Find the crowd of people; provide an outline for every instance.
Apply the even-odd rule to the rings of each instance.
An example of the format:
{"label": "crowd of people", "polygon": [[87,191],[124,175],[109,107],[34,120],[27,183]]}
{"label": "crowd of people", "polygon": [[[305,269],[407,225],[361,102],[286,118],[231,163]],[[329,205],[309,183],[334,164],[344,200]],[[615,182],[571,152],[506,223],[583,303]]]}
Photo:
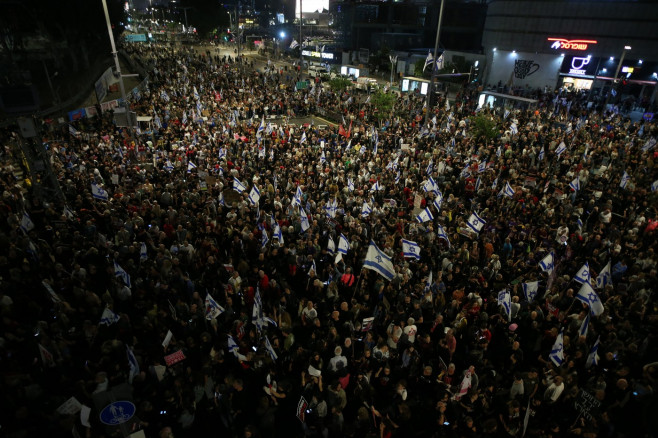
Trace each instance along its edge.
{"label": "crowd of people", "polygon": [[[259,72],[228,57],[156,45],[124,47],[150,71],[148,88],[132,105],[136,113],[154,116],[152,134],[117,127],[110,112],[43,135],[62,197],[42,200],[15,178],[8,136],[4,145],[1,206],[3,251],[0,257],[0,357],[3,373],[1,434],[8,437],[73,436],[235,437],[649,437],[657,432],[655,383],[658,376],[658,324],[656,230],[657,130],[653,122],[633,122],[616,113],[587,107],[586,94],[536,91],[536,108],[477,108],[477,89],[465,86],[454,99],[438,98],[426,119],[423,95],[402,94],[386,112],[364,94],[314,84],[298,91],[299,72],[272,70]],[[120,427],[106,425],[99,413],[113,401],[132,401],[137,412]],[[342,124],[293,124],[290,120],[324,111],[341,113]]]}

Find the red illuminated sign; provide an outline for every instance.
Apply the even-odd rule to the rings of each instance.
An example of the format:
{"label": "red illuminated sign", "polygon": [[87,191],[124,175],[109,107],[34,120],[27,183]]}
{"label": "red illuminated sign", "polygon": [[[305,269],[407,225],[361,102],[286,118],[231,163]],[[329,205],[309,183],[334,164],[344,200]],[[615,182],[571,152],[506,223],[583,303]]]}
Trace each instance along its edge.
{"label": "red illuminated sign", "polygon": [[559,50],[580,50],[582,51],[587,50],[590,44],[597,44],[597,40],[569,40],[562,38],[548,38],[548,41],[553,41],[551,48]]}

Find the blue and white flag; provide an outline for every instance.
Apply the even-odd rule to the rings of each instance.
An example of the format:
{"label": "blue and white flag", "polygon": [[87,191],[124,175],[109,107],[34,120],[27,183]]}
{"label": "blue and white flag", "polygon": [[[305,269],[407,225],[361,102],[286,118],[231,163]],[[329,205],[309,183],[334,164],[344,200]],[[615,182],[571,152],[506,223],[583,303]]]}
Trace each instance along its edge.
{"label": "blue and white flag", "polygon": [[109,326],[119,321],[120,317],[110,309],[106,307],[103,312],[100,320],[99,325],[104,325]]}
{"label": "blue and white flag", "polygon": [[233,179],[233,190],[234,190],[241,194],[246,190],[246,186],[241,183],[235,176]]}
{"label": "blue and white flag", "polygon": [[187,169],[187,173],[191,173],[192,170],[197,168],[197,167],[193,162],[189,161],[188,164]]}
{"label": "blue and white flag", "polygon": [[420,249],[419,245],[415,242],[403,239],[402,240],[402,244],[403,254],[405,258],[412,258],[420,261]]}
{"label": "blue and white flag", "polygon": [[482,173],[486,171],[486,165],[487,165],[486,161],[483,161],[479,163],[478,168],[478,173]]}
{"label": "blue and white flag", "polygon": [[260,124],[257,130],[257,135],[260,136],[265,129],[266,127],[264,119],[264,116],[263,116]]}
{"label": "blue and white flag", "polygon": [[586,368],[590,368],[593,365],[598,365],[599,356],[598,355],[598,350],[600,343],[600,336],[599,336],[591,349],[586,361]]}
{"label": "blue and white flag", "polygon": [[378,273],[390,281],[395,277],[395,270],[390,258],[376,246],[376,245],[371,239],[369,246],[363,266],[363,268],[372,270]]}
{"label": "blue and white flag", "polygon": [[35,226],[33,222],[29,216],[26,212],[24,212],[21,221],[20,228],[23,232],[27,234],[30,231],[35,228]]}
{"label": "blue and white flag", "polygon": [[223,192],[220,192],[218,199],[218,204],[221,206],[226,206],[226,205],[224,197]]}
{"label": "blue and white flag", "polygon": [[291,204],[294,206],[301,206],[302,198],[303,200],[303,193],[300,186],[297,186],[297,188],[295,194],[292,199]]}
{"label": "blue and white flag", "polygon": [[651,184],[651,191],[653,192],[658,191],[658,179]]}
{"label": "blue and white flag", "polygon": [[147,246],[145,242],[143,242],[141,243],[140,252],[140,261],[144,261],[148,259],[148,255]]}
{"label": "blue and white flag", "polygon": [[626,189],[627,186],[629,181],[630,181],[630,175],[625,171],[624,171],[619,185],[622,189]]}
{"label": "blue and white flag", "polygon": [[65,204],[63,211],[63,215],[69,220],[75,220],[75,215],[73,211],[67,206]]}
{"label": "blue and white flag", "polygon": [[430,272],[425,282],[425,284],[424,291],[426,292],[430,290],[433,283],[433,273],[431,269]]}
{"label": "blue and white flag", "polygon": [[430,160],[426,169],[426,174],[430,176],[433,170],[433,163],[431,159]]}
{"label": "blue and white flag", "polygon": [[510,132],[514,135],[518,134],[518,128],[516,124],[517,123],[512,123],[510,127]]}
{"label": "blue and white flag", "polygon": [[555,152],[558,158],[560,158],[561,155],[567,148],[564,142],[561,142],[558,146]]}
{"label": "blue and white flag", "polygon": [[107,201],[109,198],[108,192],[94,183],[91,184],[91,189],[93,198],[105,201]]}
{"label": "blue and white flag", "polygon": [[277,222],[274,226],[273,233],[273,237],[277,239],[280,245],[283,245],[284,243],[284,239],[283,237],[281,228]]}
{"label": "blue and white flag", "polygon": [[354,182],[352,178],[348,178],[347,186],[349,191],[352,192],[354,191]]}
{"label": "blue and white flag", "polygon": [[495,178],[492,184],[492,190],[494,190],[497,186],[498,182],[498,178]]}
{"label": "blue and white flag", "polygon": [[646,142],[642,148],[643,153],[644,152],[647,152],[652,149],[653,149],[657,142],[657,141],[655,137],[652,137]]}
{"label": "blue and white flag", "polygon": [[234,356],[240,360],[246,360],[245,356],[239,353],[239,347],[232,336],[229,333],[228,338],[228,351],[234,355]]}
{"label": "blue and white flag", "polygon": [[326,158],[324,150],[323,150],[320,157],[320,163],[325,164],[326,162]]}
{"label": "blue and white flag", "polygon": [[550,252],[539,262],[539,266],[542,270],[542,271],[546,272],[550,275],[553,271],[554,267],[554,253]]}
{"label": "blue and white flag", "polygon": [[334,197],[333,201],[328,201],[325,207],[326,213],[329,218],[335,218],[338,210],[337,199],[335,198]]}
{"label": "blue and white flag", "polygon": [[607,285],[612,284],[611,265],[611,261],[609,261],[599,273],[596,279],[596,288],[601,289]]}
{"label": "blue and white flag", "polygon": [[542,162],[545,156],[545,148],[543,145],[538,155],[538,160]]}
{"label": "blue and white flag", "polygon": [[278,357],[269,340],[267,336],[264,336],[265,349],[272,361],[277,361]]}
{"label": "blue and white flag", "polygon": [[335,243],[331,237],[328,237],[327,250],[328,254],[333,255],[335,255],[336,251]]}
{"label": "blue and white flag", "polygon": [[257,328],[258,332],[261,332],[264,324],[263,317],[262,302],[260,292],[257,286],[254,296],[254,302],[252,310],[252,316],[251,320],[255,327]]}
{"label": "blue and white flag", "polygon": [[199,94],[197,90],[196,86],[193,86],[193,95],[194,99],[198,101],[200,98]]}
{"label": "blue and white flag", "polygon": [[511,321],[511,293],[506,289],[498,292],[498,305],[503,307],[508,318],[508,321]]}
{"label": "blue and white flag", "polygon": [[447,242],[449,247],[451,246],[448,236],[443,227],[439,224],[437,224],[437,237],[441,239],[443,239]]}
{"label": "blue and white flag", "polygon": [[432,205],[437,209],[437,213],[439,213],[442,205],[443,200],[443,196],[441,192],[437,192],[437,193],[434,200],[433,199]]}
{"label": "blue and white flag", "polygon": [[186,125],[188,121],[187,111],[185,110],[184,110],[182,115],[182,119],[181,121],[183,125]]}
{"label": "blue and white flag", "polygon": [[561,366],[564,361],[564,356],[563,333],[563,328],[558,335],[553,346],[551,351],[549,355],[549,359],[557,366]]}
{"label": "blue and white flag", "polygon": [[580,327],[578,331],[579,336],[587,336],[588,329],[590,321],[591,316],[591,312],[588,312],[582,322]]}
{"label": "blue and white flag", "polygon": [[539,281],[532,281],[534,282],[530,282],[522,283],[523,292],[525,297],[528,302],[533,302],[536,297],[538,293],[539,285]]}
{"label": "blue and white flag", "polygon": [[[397,186],[400,182],[401,176],[400,171],[398,171],[395,178],[395,183]],[[658,181],[656,182],[657,184],[658,182]]]}
{"label": "blue and white flag", "polygon": [[132,384],[134,377],[140,373],[140,367],[131,347],[126,344],[127,356],[128,361],[130,369],[128,383]]}
{"label": "blue and white flag", "polygon": [[253,207],[259,203],[260,196],[260,192],[257,186],[254,185],[252,188],[248,197],[248,200]]}
{"label": "blue and white flag", "polygon": [[79,133],[73,126],[69,124],[69,132],[70,134],[75,136],[79,135]]}
{"label": "blue and white flag", "polygon": [[207,320],[211,320],[216,318],[222,314],[226,310],[217,303],[209,293],[208,293],[205,299],[205,316]]}
{"label": "blue and white flag", "polygon": [[348,239],[341,233],[340,237],[339,238],[338,252],[344,255],[346,255],[350,248],[350,245]]}
{"label": "blue and white flag", "polygon": [[579,270],[576,274],[573,280],[581,284],[584,283],[590,284],[591,282],[591,275],[588,262],[586,262]]}
{"label": "blue and white flag", "polygon": [[435,193],[439,191],[439,189],[438,185],[432,177],[430,176],[423,186],[423,190],[428,193],[432,193],[433,192]]}
{"label": "blue and white flag", "polygon": [[264,229],[262,232],[261,244],[261,248],[265,248],[269,242],[269,238],[267,233]]}
{"label": "blue and white flag", "polygon": [[579,176],[577,176],[569,185],[571,189],[575,191],[579,191],[581,187],[580,186]]}
{"label": "blue and white flag", "polygon": [[300,213],[301,227],[301,231],[304,232],[310,228],[309,220],[305,212],[301,206],[300,207]]}
{"label": "blue and white flag", "polygon": [[368,217],[372,211],[372,210],[367,202],[364,201],[361,212],[361,216],[364,217]]}
{"label": "blue and white flag", "polygon": [[479,233],[482,229],[486,223],[476,212],[473,212],[469,218],[467,222],[467,226],[473,231],[477,233]]}
{"label": "blue and white flag", "polygon": [[300,144],[302,144],[307,141],[307,138],[305,130],[302,134],[300,141]]}
{"label": "blue and white flag", "polygon": [[499,159],[501,157],[502,153],[502,146],[498,146],[497,150],[496,151],[496,155]]}
{"label": "blue and white flag", "polygon": [[430,210],[427,207],[419,213],[416,217],[416,219],[419,223],[423,223],[428,221],[432,221],[434,218]]}
{"label": "blue and white flag", "polygon": [[299,44],[294,38],[289,47],[290,49],[294,49],[298,47],[299,45]]}
{"label": "blue and white flag", "polygon": [[507,109],[505,109],[504,114],[504,119],[508,119],[506,118],[510,115],[510,111]]}
{"label": "blue and white flag", "polygon": [[594,290],[589,283],[583,283],[578,293],[575,298],[581,301],[589,306],[591,312],[594,316],[598,316],[604,312],[604,307],[598,295]]}
{"label": "blue and white flag", "polygon": [[378,191],[383,190],[380,185],[378,179],[373,185],[370,190],[372,192],[374,192]]}
{"label": "blue and white flag", "polygon": [[131,287],[131,281],[130,276],[115,260],[114,262],[114,266],[115,276],[121,279],[126,286]]}
{"label": "blue and white flag", "polygon": [[509,183],[510,182],[506,182],[506,184],[503,190],[503,195],[511,199],[513,199],[515,192],[514,190]]}
{"label": "blue and white flag", "polygon": [[311,272],[315,273],[317,277],[318,270],[317,272],[317,269],[316,264],[314,259],[313,258],[312,263],[309,269],[308,274],[309,276],[311,273]]}
{"label": "blue and white flag", "polygon": [[225,148],[220,148],[218,154],[218,160],[222,161],[221,160],[223,159],[226,160],[227,158],[227,149]]}
{"label": "blue and white flag", "polygon": [[166,160],[164,167],[164,169],[170,172],[174,170],[174,167],[170,160]]}
{"label": "blue and white flag", "polygon": [[481,181],[481,177],[479,175],[477,179],[477,181],[476,179],[474,190],[476,193],[478,192],[480,188],[482,183]]}

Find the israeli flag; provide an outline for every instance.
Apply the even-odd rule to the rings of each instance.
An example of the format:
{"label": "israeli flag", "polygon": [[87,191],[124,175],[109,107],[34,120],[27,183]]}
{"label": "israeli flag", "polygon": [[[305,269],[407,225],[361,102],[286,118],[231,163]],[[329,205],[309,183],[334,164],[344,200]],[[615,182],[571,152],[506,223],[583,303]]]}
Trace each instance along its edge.
{"label": "israeli flag", "polygon": [[300,144],[302,144],[307,141],[307,139],[306,132],[303,132],[300,140]]}
{"label": "israeli flag", "polygon": [[483,161],[479,163],[478,168],[478,173],[482,173],[486,171],[486,161]]}
{"label": "israeli flag", "polygon": [[311,272],[315,273],[317,277],[318,270],[317,272],[317,269],[316,264],[314,259],[313,258],[312,263],[309,269],[308,274],[309,276],[311,273]]}
{"label": "israeli flag", "polygon": [[591,312],[594,316],[598,316],[604,312],[604,307],[598,295],[594,290],[589,283],[583,283],[578,293],[575,298],[581,301],[589,306]]}
{"label": "israeli flag", "polygon": [[423,190],[428,193],[433,193],[431,192],[437,193],[439,190],[438,184],[436,183],[434,179],[430,176],[423,186]]}
{"label": "israeli flag", "polygon": [[259,135],[260,136],[265,129],[266,127],[264,119],[264,115],[263,114],[262,119],[257,131],[257,135]]}
{"label": "israeli flag", "polygon": [[254,302],[252,310],[252,322],[256,327],[259,333],[261,332],[264,324],[263,317],[262,302],[259,290],[257,287],[254,297]]}
{"label": "israeli flag", "polygon": [[[399,171],[398,171],[395,178],[395,184],[398,185],[400,183],[401,175]],[[655,182],[658,183],[658,181]]]}
{"label": "israeli flag", "polygon": [[567,148],[564,142],[561,142],[555,151],[556,154],[559,159],[561,155]]}
{"label": "israeli flag", "polygon": [[583,223],[580,217],[577,220],[577,225],[580,231],[583,227]]}
{"label": "israeli flag", "polygon": [[587,336],[588,328],[590,321],[591,314],[592,313],[588,312],[582,322],[580,327],[578,331],[579,336]]}
{"label": "israeli flag", "polygon": [[441,239],[443,239],[447,242],[449,247],[451,246],[448,236],[443,227],[439,224],[437,224],[437,237]]}
{"label": "israeli flag", "polygon": [[144,261],[148,259],[148,255],[147,246],[145,242],[143,242],[141,243],[140,252],[140,261]]}
{"label": "israeli flag", "polygon": [[604,288],[607,284],[612,284],[611,267],[611,261],[609,261],[603,269],[599,273],[596,279],[596,288],[600,289]]}
{"label": "israeli flag", "polygon": [[545,156],[545,149],[543,145],[539,153],[538,158],[539,161],[543,161]]}
{"label": "israeli flag", "polygon": [[220,192],[218,199],[218,204],[221,206],[226,206],[226,205],[224,197],[223,192]]}
{"label": "israeli flag", "polygon": [[185,109],[183,112],[182,119],[181,121],[183,125],[186,125],[188,121],[187,111]]}
{"label": "israeli flag", "polygon": [[115,276],[121,279],[126,286],[131,287],[131,281],[130,276],[115,260],[114,263]]}
{"label": "israeli flag", "polygon": [[99,325],[104,325],[109,326],[119,321],[120,317],[110,309],[106,307],[103,312],[101,318],[99,322]]}
{"label": "israeli flag", "polygon": [[379,191],[382,190],[379,184],[379,183],[378,179],[373,185],[370,191],[373,192]]}
{"label": "israeli flag", "polygon": [[326,159],[324,150],[323,150],[320,157],[320,163],[324,164],[326,163]]}
{"label": "israeli flag", "polygon": [[221,160],[223,159],[226,160],[227,158],[227,152],[226,148],[220,148],[218,154],[218,160],[222,161]]}
{"label": "israeli flag", "polygon": [[495,178],[492,184],[492,190],[496,188],[497,187],[498,179],[499,178]]}
{"label": "israeli flag", "polygon": [[266,351],[269,356],[272,360],[272,361],[276,361],[278,358],[278,356],[272,346],[267,336],[264,336],[264,342]]}
{"label": "israeli flag", "polygon": [[506,109],[505,108],[504,115],[504,119],[508,119],[506,118],[510,115],[510,111]]}
{"label": "israeli flag", "polygon": [[402,244],[403,254],[405,258],[412,258],[417,260],[421,260],[420,253],[420,249],[419,245],[415,242],[403,239],[402,240]]}
{"label": "israeli flag", "polygon": [[188,162],[187,171],[187,173],[191,173],[192,170],[197,168],[197,167],[192,161]]}
{"label": "israeli flag", "polygon": [[254,185],[251,190],[248,199],[251,205],[254,206],[258,204],[259,202],[260,196],[260,192],[257,186]]}
{"label": "israeli flag", "polygon": [[643,153],[644,152],[647,152],[652,149],[656,144],[657,141],[655,137],[653,137],[647,141],[642,148]]}
{"label": "israeli flag", "polygon": [[503,290],[498,293],[498,305],[503,307],[508,318],[508,321],[511,321],[511,295],[508,290]]}
{"label": "israeli flag", "polygon": [[217,303],[209,293],[208,293],[205,299],[205,314],[206,320],[211,320],[216,318],[222,314],[226,310]]}
{"label": "israeli flag", "polygon": [[335,197],[334,200],[327,203],[326,209],[327,213],[327,216],[331,218],[335,218],[336,217],[337,209],[337,201]]}
{"label": "israeli flag", "polygon": [[246,186],[241,183],[238,179],[234,177],[233,180],[233,190],[234,190],[241,194],[246,190]]}
{"label": "israeli flag", "polygon": [[620,186],[622,189],[626,189],[628,183],[630,179],[630,176],[625,170],[624,173],[621,179]]}
{"label": "israeli flag", "polygon": [[63,211],[63,215],[69,220],[73,220],[75,219],[75,215],[73,211],[67,206],[65,204]]}
{"label": "israeli flag", "polygon": [[91,189],[93,198],[105,201],[107,201],[109,198],[108,192],[94,183],[91,184]]}
{"label": "israeli flag", "polygon": [[164,169],[170,172],[174,170],[174,167],[170,160],[167,160],[164,166]]}
{"label": "israeli flag", "polygon": [[441,192],[438,192],[434,200],[433,201],[432,205],[437,209],[437,213],[439,213],[442,205],[443,199],[443,194],[442,196]]}
{"label": "israeli flag", "polygon": [[364,201],[361,212],[361,216],[364,217],[368,217],[372,211],[370,207],[367,202]]}
{"label": "israeli flag", "polygon": [[532,281],[534,282],[530,282],[522,283],[523,292],[525,297],[528,302],[533,302],[536,297],[538,293],[539,283],[539,281]]}
{"label": "israeli flag", "polygon": [[330,255],[334,255],[336,253],[336,249],[335,244],[332,238],[330,236],[328,239],[327,247],[327,251]]}
{"label": "israeli flag", "polygon": [[554,254],[555,253],[551,252],[545,256],[539,263],[539,267],[543,270],[542,271],[546,272],[550,275],[553,271],[554,267]]}
{"label": "israeli flag", "polygon": [[140,373],[140,370],[138,362],[135,356],[131,347],[126,344],[127,356],[128,361],[130,369],[129,374],[129,384],[132,384],[134,377]]}
{"label": "israeli flag", "polygon": [[651,191],[653,192],[658,191],[658,179],[651,184]]}
{"label": "israeli flag", "polygon": [[428,221],[432,221],[434,218],[429,209],[430,208],[426,208],[420,212],[416,217],[416,219],[419,223],[423,223]]}
{"label": "israeli flag", "polygon": [[162,90],[160,95],[161,97],[165,102],[169,102],[170,98],[165,90]]}
{"label": "israeli flag", "polygon": [[556,339],[551,351],[549,355],[550,360],[557,366],[561,366],[564,361],[564,356],[563,333],[563,329],[562,329]]}
{"label": "israeli flag", "polygon": [[277,224],[275,224],[273,232],[273,237],[277,238],[278,241],[280,245],[284,244],[284,239],[282,233],[281,227]]}
{"label": "israeli flag", "polygon": [[347,186],[349,191],[352,192],[354,191],[354,182],[352,178],[348,178]]}
{"label": "israeli flag", "polygon": [[569,185],[571,189],[572,189],[575,191],[579,191],[581,187],[580,188],[580,183],[578,175]]}
{"label": "israeli flag", "polygon": [[300,186],[298,186],[295,194],[293,197],[291,204],[294,206],[301,206],[302,196],[303,198],[303,193]]}
{"label": "israeli flag", "polygon": [[350,245],[348,239],[341,233],[340,238],[339,236],[338,252],[341,254],[346,255],[350,248]]}
{"label": "israeli flag", "polygon": [[483,227],[486,223],[476,212],[473,212],[469,218],[467,222],[467,226],[473,231],[477,233],[481,231]]}
{"label": "israeli flag", "polygon": [[516,124],[517,123],[512,123],[512,125],[510,127],[510,132],[514,135],[518,134],[518,128]]}
{"label": "israeli flag", "polygon": [[194,99],[198,101],[200,98],[199,94],[195,85],[193,88],[193,93]]}
{"label": "israeli flag", "polygon": [[371,239],[369,246],[363,266],[363,268],[372,270],[378,273],[390,281],[395,277],[395,270],[390,258],[376,246],[376,245]]}
{"label": "israeli flag", "polygon": [[478,192],[481,186],[481,178],[479,175],[476,181],[474,189],[476,193]]}
{"label": "israeli flag", "polygon": [[232,336],[229,333],[228,338],[228,351],[234,355],[234,356],[240,360],[246,360],[245,356],[239,353],[239,347]]}
{"label": "israeli flag", "polygon": [[513,199],[515,192],[514,190],[509,183],[510,182],[506,182],[506,184],[503,190],[503,195],[511,199]]}
{"label": "israeli flag", "polygon": [[28,233],[30,231],[35,228],[35,226],[33,222],[29,216],[26,212],[24,212],[22,218],[20,228],[24,233]]}
{"label": "israeli flag", "polygon": [[299,43],[295,40],[293,38],[293,40],[290,45],[289,47],[290,49],[294,49],[299,46]]}
{"label": "israeli flag", "polygon": [[300,210],[301,228],[302,232],[304,232],[310,228],[309,220],[306,214],[301,206],[300,205]]}
{"label": "israeli flag", "polygon": [[426,169],[426,174],[430,176],[433,170],[433,163],[431,159],[430,160]]}
{"label": "israeli flag", "polygon": [[599,337],[591,349],[586,361],[586,368],[590,368],[593,365],[598,365],[599,356],[597,354],[600,342],[600,337]]}
{"label": "israeli flag", "polygon": [[498,146],[497,150],[496,151],[496,155],[499,159],[501,157],[502,153],[502,146]]}
{"label": "israeli flag", "polygon": [[264,230],[262,231],[261,248],[265,248],[269,242],[269,239],[266,231]]}
{"label": "israeli flag", "polygon": [[591,284],[591,276],[588,263],[587,261],[579,270],[576,274],[573,280],[581,284],[585,283],[590,284]]}

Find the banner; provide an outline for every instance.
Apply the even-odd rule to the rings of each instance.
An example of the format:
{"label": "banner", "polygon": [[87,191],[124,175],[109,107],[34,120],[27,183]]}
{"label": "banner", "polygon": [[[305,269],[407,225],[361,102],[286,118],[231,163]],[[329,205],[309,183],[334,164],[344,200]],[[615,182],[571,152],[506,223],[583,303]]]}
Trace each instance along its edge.
{"label": "banner", "polygon": [[186,359],[186,357],[182,351],[183,350],[178,351],[164,357],[165,362],[169,367]]}

